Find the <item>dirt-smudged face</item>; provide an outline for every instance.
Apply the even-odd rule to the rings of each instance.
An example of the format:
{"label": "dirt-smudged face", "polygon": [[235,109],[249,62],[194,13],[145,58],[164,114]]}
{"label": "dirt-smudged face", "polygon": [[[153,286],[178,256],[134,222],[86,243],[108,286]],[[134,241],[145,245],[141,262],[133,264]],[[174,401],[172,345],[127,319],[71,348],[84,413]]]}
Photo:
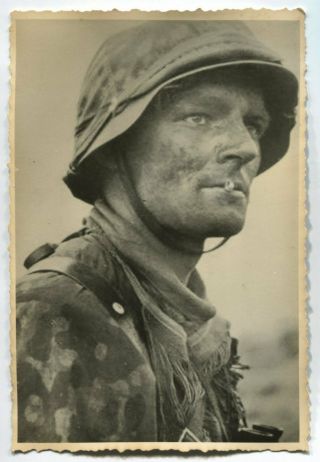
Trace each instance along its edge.
{"label": "dirt-smudged face", "polygon": [[260,159],[260,139],[268,127],[269,117],[260,91],[247,84],[228,80],[224,82],[212,81],[206,79],[189,88],[179,91],[165,103],[151,105],[135,125],[127,145],[128,159],[137,191],[144,204],[162,224],[193,238],[219,237],[236,234],[241,230],[244,224],[249,197],[250,186],[259,169]]}

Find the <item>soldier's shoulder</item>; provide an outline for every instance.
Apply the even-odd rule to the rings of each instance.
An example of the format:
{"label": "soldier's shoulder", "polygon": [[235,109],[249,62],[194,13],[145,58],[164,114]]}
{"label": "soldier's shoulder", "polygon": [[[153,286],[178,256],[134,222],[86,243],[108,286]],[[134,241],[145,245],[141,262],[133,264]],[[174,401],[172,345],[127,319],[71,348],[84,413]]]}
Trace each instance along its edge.
{"label": "soldier's shoulder", "polygon": [[19,280],[16,288],[17,318],[24,317],[36,319],[40,316],[45,316],[47,312],[49,317],[63,315],[75,321],[92,323],[94,319],[98,322],[120,323],[120,318],[126,318],[132,311],[134,300],[130,286],[124,274],[111,257],[107,249],[93,233],[87,233],[82,236],[70,239],[60,244],[48,258],[41,259],[30,268],[28,273]]}
{"label": "soldier's shoulder", "polygon": [[16,288],[16,300],[17,304],[35,302],[50,303],[54,304],[65,303],[69,300],[73,300],[75,295],[79,294],[80,284],[65,275],[52,271],[48,271],[44,272],[34,272],[28,273],[18,280]]}
{"label": "soldier's shoulder", "polygon": [[[83,234],[64,241],[58,245],[47,244],[43,245],[36,249],[26,258],[27,266],[29,270],[26,274],[17,281],[16,290],[16,298],[18,303],[35,300],[45,301],[56,303],[60,301],[71,300],[88,294],[80,292],[84,285],[76,278],[70,277],[68,268],[73,261],[73,266],[77,265],[85,265],[87,272],[93,271],[102,272],[106,280],[111,280],[112,272],[112,263],[107,253],[102,250],[99,246],[96,239],[90,234]],[[39,263],[43,266],[39,269]]]}

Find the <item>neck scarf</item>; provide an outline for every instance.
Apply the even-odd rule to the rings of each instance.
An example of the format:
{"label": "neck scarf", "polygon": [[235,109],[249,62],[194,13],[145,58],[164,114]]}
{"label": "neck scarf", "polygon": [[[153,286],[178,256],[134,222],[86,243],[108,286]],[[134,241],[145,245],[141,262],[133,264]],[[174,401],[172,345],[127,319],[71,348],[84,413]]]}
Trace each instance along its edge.
{"label": "neck scarf", "polygon": [[215,308],[205,297],[205,289],[198,273],[195,269],[189,278],[188,285],[184,285],[171,268],[167,266],[146,234],[131,223],[121,217],[105,202],[97,200],[90,216],[91,223],[101,229],[116,251],[113,255],[123,269],[140,302],[150,344],[152,362],[157,381],[159,393],[159,410],[163,423],[163,439],[168,439],[168,428],[172,434],[174,428],[184,428],[188,426],[204,396],[204,391],[197,372],[209,379],[227,363],[230,357],[230,346],[229,323],[218,315]]}

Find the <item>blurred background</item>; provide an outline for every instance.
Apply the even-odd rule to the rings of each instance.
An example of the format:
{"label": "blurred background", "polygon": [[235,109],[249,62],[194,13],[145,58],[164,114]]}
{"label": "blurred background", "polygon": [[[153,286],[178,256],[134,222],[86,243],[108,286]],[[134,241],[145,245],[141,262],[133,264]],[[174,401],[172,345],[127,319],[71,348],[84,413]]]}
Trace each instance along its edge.
{"label": "blurred background", "polygon": [[[291,146],[286,156],[273,168],[255,179],[245,229],[219,250],[202,258],[199,268],[207,287],[209,297],[222,315],[231,321],[233,336],[239,338],[242,362],[250,365],[251,369],[244,372],[244,379],[241,383],[240,390],[248,412],[248,421],[284,427],[283,441],[297,441],[299,437],[298,295],[299,291],[298,256],[299,229],[298,196],[299,153],[298,129],[294,129],[291,136]],[[16,62],[15,132],[16,266],[17,278],[24,273],[23,260],[36,247],[46,242],[58,242],[68,234],[81,227],[81,219],[88,214],[89,206],[73,198],[61,180],[73,153],[73,131],[75,124],[76,105],[83,76],[94,53],[107,36],[121,29],[135,26],[139,21],[48,19],[27,20],[21,19],[17,21],[16,36],[17,51]],[[245,21],[255,34],[283,57],[286,64],[299,76],[299,23],[292,21]]]}

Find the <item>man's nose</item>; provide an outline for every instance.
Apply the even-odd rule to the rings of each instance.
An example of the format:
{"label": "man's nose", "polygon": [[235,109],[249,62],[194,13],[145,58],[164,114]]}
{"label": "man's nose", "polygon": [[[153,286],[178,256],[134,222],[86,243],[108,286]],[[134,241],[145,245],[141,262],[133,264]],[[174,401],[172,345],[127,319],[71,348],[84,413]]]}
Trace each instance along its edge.
{"label": "man's nose", "polygon": [[231,162],[240,167],[256,159],[260,159],[260,146],[259,141],[253,138],[247,126],[243,122],[235,124],[230,124],[226,134],[228,140],[224,149],[221,150],[218,157],[218,161],[222,163]]}

